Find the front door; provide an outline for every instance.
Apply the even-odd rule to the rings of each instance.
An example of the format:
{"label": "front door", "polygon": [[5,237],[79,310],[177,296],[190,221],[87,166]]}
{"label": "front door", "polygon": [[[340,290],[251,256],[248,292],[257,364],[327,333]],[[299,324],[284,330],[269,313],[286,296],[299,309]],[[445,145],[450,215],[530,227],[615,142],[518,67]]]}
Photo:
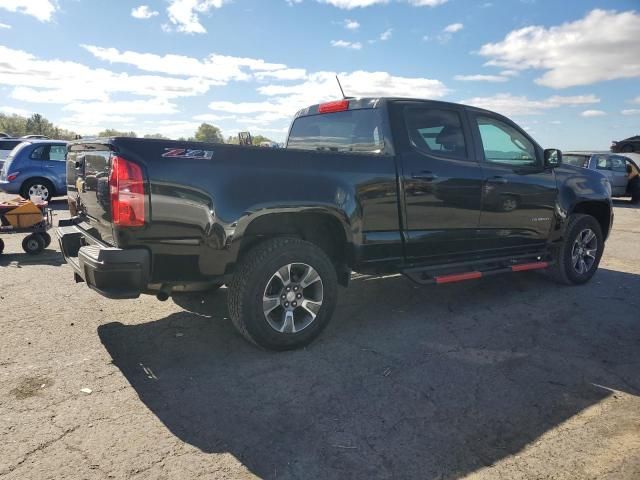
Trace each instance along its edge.
{"label": "front door", "polygon": [[405,125],[402,132],[396,131],[396,142],[403,150],[399,153],[404,191],[405,250],[408,261],[440,263],[454,260],[456,255],[468,253],[476,248],[474,240],[480,214],[482,177],[480,168],[473,151],[470,131],[461,108],[426,102],[406,102],[395,106],[396,125]]}
{"label": "front door", "polygon": [[482,199],[482,209],[478,233],[480,245],[487,251],[501,252],[507,254],[538,247],[543,247],[547,240],[555,217],[555,206],[558,193],[554,169],[545,167],[542,149],[529,138],[517,125],[503,118],[486,113],[471,113],[472,125],[477,139],[476,147],[482,160],[481,165],[483,178]]}

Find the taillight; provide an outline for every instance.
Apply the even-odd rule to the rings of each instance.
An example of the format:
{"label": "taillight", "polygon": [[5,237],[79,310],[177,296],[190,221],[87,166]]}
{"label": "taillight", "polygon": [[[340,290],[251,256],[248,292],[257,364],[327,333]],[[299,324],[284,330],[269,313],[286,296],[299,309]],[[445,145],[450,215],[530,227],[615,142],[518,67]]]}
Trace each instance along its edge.
{"label": "taillight", "polygon": [[112,159],[111,172],[109,180],[112,218],[113,225],[124,227],[134,227],[143,226],[145,222],[145,205],[144,182],[142,170],[138,165],[115,155]]}
{"label": "taillight", "polygon": [[318,112],[322,114],[323,113],[329,113],[345,111],[349,109],[349,100],[341,100],[320,104],[318,108]]}
{"label": "taillight", "polygon": [[12,174],[11,174],[6,177],[7,181],[11,182],[12,181],[16,179],[20,173],[21,172],[16,172]]}

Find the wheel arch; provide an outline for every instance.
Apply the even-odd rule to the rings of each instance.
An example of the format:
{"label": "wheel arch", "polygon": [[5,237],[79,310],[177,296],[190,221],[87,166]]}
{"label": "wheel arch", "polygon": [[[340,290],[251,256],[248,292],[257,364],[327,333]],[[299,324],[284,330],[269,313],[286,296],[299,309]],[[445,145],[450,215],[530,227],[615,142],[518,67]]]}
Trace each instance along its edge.
{"label": "wheel arch", "polygon": [[583,201],[576,204],[570,214],[586,214],[595,218],[598,222],[601,228],[604,238],[607,239],[610,232],[613,214],[609,203],[598,201]]}
{"label": "wheel arch", "polygon": [[254,218],[247,224],[242,233],[238,255],[239,257],[263,241],[276,237],[289,236],[299,238],[314,244],[324,251],[335,266],[341,283],[348,283],[348,274],[345,280],[345,274],[354,259],[350,229],[335,213],[328,211],[320,211],[311,209],[303,211],[282,211],[265,213]]}

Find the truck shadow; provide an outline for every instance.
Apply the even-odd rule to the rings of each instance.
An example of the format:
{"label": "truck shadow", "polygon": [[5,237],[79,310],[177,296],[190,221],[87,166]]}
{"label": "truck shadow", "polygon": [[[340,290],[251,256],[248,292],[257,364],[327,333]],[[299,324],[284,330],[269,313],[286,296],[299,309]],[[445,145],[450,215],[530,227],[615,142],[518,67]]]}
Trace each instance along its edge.
{"label": "truck shadow", "polygon": [[602,269],[590,284],[581,288],[558,287],[536,273],[491,278],[472,283],[439,287],[415,287],[403,278],[355,278],[350,289],[342,291],[336,315],[323,336],[305,350],[275,354],[259,350],[238,337],[227,317],[224,289],[205,299],[205,303],[185,304],[192,312],[175,313],[161,320],[135,325],[107,324],[98,328],[100,339],[144,404],[180,439],[206,452],[229,452],[260,478],[457,478],[513,454],[549,430],[620,389],[638,395],[640,379],[633,366],[640,362],[640,325],[638,321],[640,276]]}

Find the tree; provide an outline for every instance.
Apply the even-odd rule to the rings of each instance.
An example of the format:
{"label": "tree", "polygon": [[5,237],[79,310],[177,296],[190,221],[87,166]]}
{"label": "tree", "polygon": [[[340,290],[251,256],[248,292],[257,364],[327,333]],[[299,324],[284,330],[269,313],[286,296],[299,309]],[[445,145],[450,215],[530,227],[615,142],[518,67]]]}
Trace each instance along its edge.
{"label": "tree", "polygon": [[198,128],[195,134],[195,141],[214,143],[224,143],[224,138],[219,128],[215,126],[206,123],[202,123]]}
{"label": "tree", "polygon": [[254,146],[258,146],[263,142],[268,142],[272,143],[274,142],[270,139],[262,135],[255,135],[257,136],[252,136],[252,143]]}
{"label": "tree", "polygon": [[40,114],[35,114],[28,118],[20,116],[15,114],[11,115],[0,114],[0,130],[16,137],[28,135],[44,135],[52,139],[71,140],[75,138],[77,134],[71,131],[57,127]]}
{"label": "tree", "polygon": [[170,138],[158,133],[154,133],[156,134],[145,134],[143,138],[148,139],[163,139],[167,140]]}
{"label": "tree", "polygon": [[26,129],[28,134],[43,135],[49,135],[50,133],[54,133],[54,128],[50,121],[49,121],[41,115],[36,113],[26,120]]}
{"label": "tree", "polygon": [[103,131],[102,131],[97,135],[100,137],[126,137],[137,138],[137,136],[135,132],[131,131],[129,132],[119,131],[115,129],[107,129]]}

